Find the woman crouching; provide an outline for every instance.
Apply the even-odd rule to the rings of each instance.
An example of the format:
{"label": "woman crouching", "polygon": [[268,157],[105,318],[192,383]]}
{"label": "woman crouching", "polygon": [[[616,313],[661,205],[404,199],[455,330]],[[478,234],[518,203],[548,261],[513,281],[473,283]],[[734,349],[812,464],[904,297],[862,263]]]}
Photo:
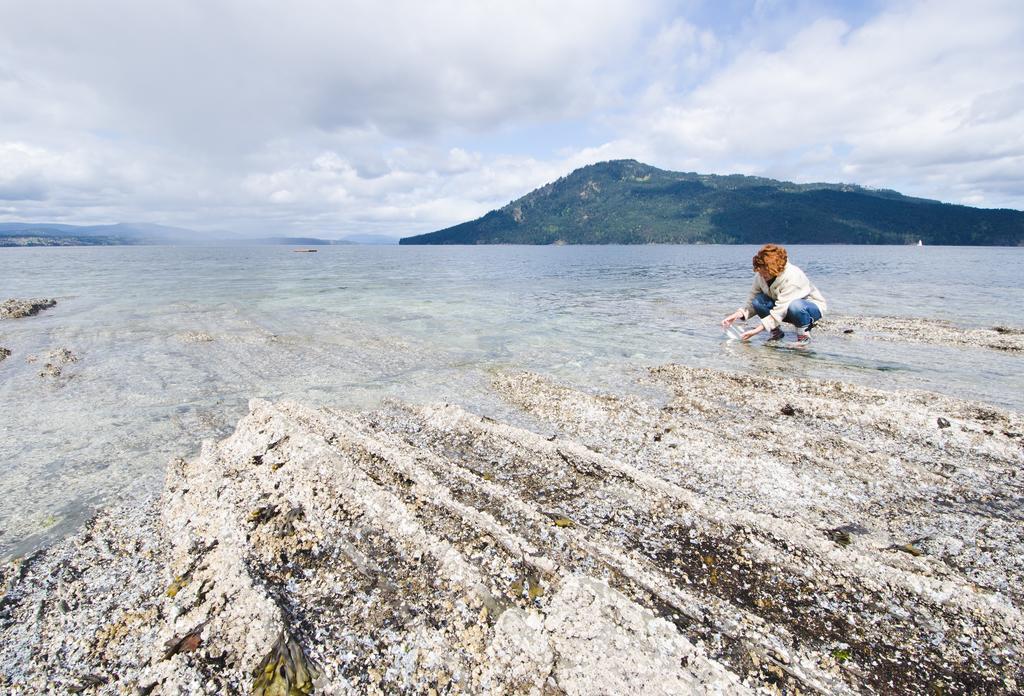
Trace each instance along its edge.
{"label": "woman crouching", "polygon": [[783,322],[795,325],[798,344],[805,345],[810,341],[810,331],[816,322],[821,319],[827,307],[824,296],[808,279],[802,270],[788,260],[787,252],[781,245],[767,244],[761,248],[753,258],[754,279],[747,305],[727,317],[721,322],[724,329],[738,319],[747,320],[755,314],[761,319],[757,327],[742,334],[742,340],[747,340],[765,330],[770,332],[769,340],[781,340],[785,335],[781,328]]}

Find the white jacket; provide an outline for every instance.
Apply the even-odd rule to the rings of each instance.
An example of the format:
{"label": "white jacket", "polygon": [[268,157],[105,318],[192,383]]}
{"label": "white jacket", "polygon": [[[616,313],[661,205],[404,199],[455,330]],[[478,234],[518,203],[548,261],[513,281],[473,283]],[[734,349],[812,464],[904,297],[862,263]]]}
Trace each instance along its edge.
{"label": "white jacket", "polygon": [[808,279],[802,270],[788,261],[785,267],[769,286],[759,273],[755,272],[753,285],[746,306],[740,309],[745,320],[756,314],[752,304],[754,297],[759,293],[763,293],[776,302],[769,315],[761,319],[764,328],[769,331],[779,327],[786,315],[790,303],[799,299],[806,299],[814,303],[824,316],[827,306],[824,296],[820,292]]}

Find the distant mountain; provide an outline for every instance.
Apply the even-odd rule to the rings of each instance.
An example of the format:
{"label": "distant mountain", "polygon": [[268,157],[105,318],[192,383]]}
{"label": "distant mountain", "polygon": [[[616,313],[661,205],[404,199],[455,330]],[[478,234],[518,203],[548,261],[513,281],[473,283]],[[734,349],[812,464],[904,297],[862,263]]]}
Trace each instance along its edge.
{"label": "distant mountain", "polygon": [[133,244],[130,240],[119,238],[99,236],[84,236],[53,234],[39,234],[28,232],[14,232],[10,233],[0,232],[0,247],[73,246],[100,246]]}
{"label": "distant mountain", "polygon": [[333,240],[310,237],[264,237],[266,238],[243,239],[230,242],[234,244],[285,245],[314,246],[345,245],[349,245],[355,243],[344,240]]}
{"label": "distant mountain", "polygon": [[356,244],[377,245],[391,245],[398,244],[398,238],[390,236],[374,234],[354,234],[342,238],[344,241]]}
{"label": "distant mountain", "polygon": [[73,232],[77,230],[84,229],[80,226],[54,223],[34,223],[12,222],[0,222],[0,234],[15,233],[33,231],[45,233],[47,232],[58,233]]}
{"label": "distant mountain", "polygon": [[126,245],[149,244],[200,244],[209,242],[209,234],[187,229],[148,223],[121,223],[102,225],[85,226],[50,223],[33,223],[12,222],[0,224],[0,246],[57,246],[80,245]]}
{"label": "distant mountain", "polygon": [[53,223],[13,223],[0,223],[0,246],[69,246],[102,245],[292,245],[314,246],[343,245],[359,243],[353,240],[334,240],[311,237],[278,236],[258,238],[242,238],[235,234],[227,232],[200,232],[188,229],[145,223],[123,223],[89,226],[81,226]]}
{"label": "distant mountain", "polygon": [[743,175],[706,175],[666,171],[632,160],[617,160],[583,167],[477,219],[434,232],[400,239],[400,244],[619,244],[674,243],[910,244],[922,239],[926,245],[995,245],[1018,246],[1024,244],[1024,212],[1004,209],[981,209],[904,196],[894,191],[869,189],[847,184],[799,184]]}

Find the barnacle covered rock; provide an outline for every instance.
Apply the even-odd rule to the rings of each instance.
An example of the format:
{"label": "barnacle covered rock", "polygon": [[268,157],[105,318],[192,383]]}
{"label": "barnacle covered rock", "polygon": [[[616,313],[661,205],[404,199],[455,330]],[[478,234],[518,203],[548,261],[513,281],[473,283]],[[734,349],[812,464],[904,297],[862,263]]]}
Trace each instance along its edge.
{"label": "barnacle covered rock", "polygon": [[[667,365],[651,371],[644,390],[663,397],[600,395],[535,374],[497,374],[493,390],[540,429],[540,433],[447,404],[416,406],[393,402],[365,414],[254,400],[232,435],[170,465],[161,499],[100,513],[78,536],[0,571],[0,690],[18,695],[79,688],[154,694],[308,694],[887,693],[1012,693],[1020,691],[1024,556],[1021,537],[1021,415],[933,394],[881,391],[835,382],[756,377]],[[937,429],[940,413],[956,427]],[[798,417],[779,417],[787,403]]]}
{"label": "barnacle covered rock", "polygon": [[56,300],[52,299],[23,299],[11,298],[0,304],[0,319],[8,319],[21,318],[37,314],[41,311],[47,309],[56,305]]}

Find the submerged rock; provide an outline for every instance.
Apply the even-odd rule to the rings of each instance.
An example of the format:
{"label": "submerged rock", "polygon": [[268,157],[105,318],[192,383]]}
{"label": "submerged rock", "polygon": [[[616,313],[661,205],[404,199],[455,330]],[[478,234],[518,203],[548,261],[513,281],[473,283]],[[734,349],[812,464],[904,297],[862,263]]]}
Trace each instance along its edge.
{"label": "submerged rock", "polygon": [[8,349],[0,346],[0,363],[5,359],[11,355],[11,351]]}
{"label": "submerged rock", "polygon": [[190,331],[177,334],[177,338],[184,343],[204,343],[211,342],[215,340],[213,336],[205,332]]}
{"label": "submerged rock", "polygon": [[41,311],[56,305],[56,300],[52,299],[21,299],[11,298],[0,304],[0,319],[9,319],[20,318],[37,314]]}
{"label": "submerged rock", "polygon": [[[39,377],[47,377],[55,379],[61,377],[64,369],[67,365],[78,361],[79,358],[67,348],[60,348],[49,351],[45,357],[46,361],[43,367],[39,373]],[[35,362],[39,359],[34,356],[29,356],[27,362]]]}

